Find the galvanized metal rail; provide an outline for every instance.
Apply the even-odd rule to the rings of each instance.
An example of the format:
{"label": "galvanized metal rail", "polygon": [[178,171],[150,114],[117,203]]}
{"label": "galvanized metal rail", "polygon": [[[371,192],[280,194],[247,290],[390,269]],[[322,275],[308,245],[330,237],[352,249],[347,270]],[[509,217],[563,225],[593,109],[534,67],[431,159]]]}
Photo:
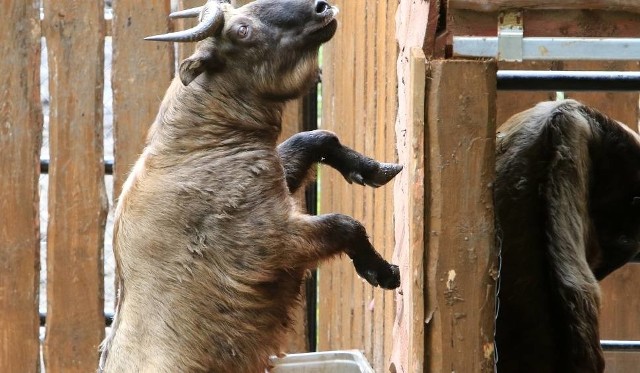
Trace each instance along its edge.
{"label": "galvanized metal rail", "polygon": [[457,36],[453,36],[453,55],[462,57],[495,58],[502,60],[576,60],[635,61],[640,60],[640,38],[587,38],[565,37],[525,37],[519,39],[508,33],[499,37]]}
{"label": "galvanized metal rail", "polygon": [[635,341],[605,340],[601,340],[601,345],[604,351],[640,351],[640,341]]}

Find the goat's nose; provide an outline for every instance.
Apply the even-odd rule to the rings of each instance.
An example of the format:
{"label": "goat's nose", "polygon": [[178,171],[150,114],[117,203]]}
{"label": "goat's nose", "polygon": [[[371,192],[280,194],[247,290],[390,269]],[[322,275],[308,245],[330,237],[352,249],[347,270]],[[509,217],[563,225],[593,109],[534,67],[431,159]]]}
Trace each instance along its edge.
{"label": "goat's nose", "polygon": [[317,0],[316,3],[315,10],[317,14],[321,14],[325,12],[330,9],[330,6],[328,2],[321,0]]}

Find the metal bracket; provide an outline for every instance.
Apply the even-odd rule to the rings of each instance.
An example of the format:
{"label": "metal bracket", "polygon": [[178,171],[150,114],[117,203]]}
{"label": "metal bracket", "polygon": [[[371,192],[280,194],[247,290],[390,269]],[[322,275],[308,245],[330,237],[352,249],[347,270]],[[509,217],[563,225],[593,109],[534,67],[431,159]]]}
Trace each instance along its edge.
{"label": "metal bracket", "polygon": [[498,21],[498,60],[507,61],[523,61],[523,35],[524,37],[522,11],[518,10],[513,10],[500,13]]}

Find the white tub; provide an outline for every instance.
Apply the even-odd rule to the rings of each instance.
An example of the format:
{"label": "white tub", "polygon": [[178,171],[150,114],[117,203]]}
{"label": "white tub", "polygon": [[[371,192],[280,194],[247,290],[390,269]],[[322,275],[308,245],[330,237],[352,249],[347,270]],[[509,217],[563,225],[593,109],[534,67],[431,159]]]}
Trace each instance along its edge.
{"label": "white tub", "polygon": [[361,352],[357,350],[349,350],[347,351],[334,351],[298,354],[292,354],[282,358],[272,358],[275,367],[270,371],[273,373],[375,373]]}

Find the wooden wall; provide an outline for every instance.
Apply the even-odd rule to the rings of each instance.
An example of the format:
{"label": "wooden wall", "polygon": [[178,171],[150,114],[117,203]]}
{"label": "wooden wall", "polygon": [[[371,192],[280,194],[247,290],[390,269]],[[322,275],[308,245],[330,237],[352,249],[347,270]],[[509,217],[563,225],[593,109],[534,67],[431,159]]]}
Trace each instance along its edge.
{"label": "wooden wall", "polygon": [[[573,8],[568,10],[524,10],[525,36],[636,37],[640,37],[640,19],[637,13],[625,12],[620,10],[638,11],[637,1],[569,1],[561,7]],[[629,264],[610,275],[601,284],[602,294],[600,326],[601,339],[640,340],[640,325],[637,321],[639,305],[634,296],[633,286],[640,282],[640,264]],[[476,0],[457,0],[449,2],[448,25],[452,35],[496,36],[497,9],[507,3],[513,4],[518,1],[506,0],[495,1],[488,5]],[[564,98],[573,98],[598,109],[637,131],[639,116],[639,92],[563,92]],[[625,62],[605,61],[527,61],[519,63],[499,62],[500,69],[545,70],[615,70],[640,71],[640,63],[636,61]],[[515,113],[529,108],[540,101],[556,99],[556,92],[543,92],[510,91],[497,93],[497,116],[498,126]],[[607,372],[635,372],[640,363],[640,352],[606,352]],[[522,6],[535,8],[545,2],[521,1]],[[609,7],[611,11],[575,10],[588,7],[594,9]],[[548,7],[556,7],[557,3],[547,2]],[[483,10],[476,12],[468,9]]]}
{"label": "wooden wall", "polygon": [[[394,123],[396,116],[397,99],[395,21],[396,1],[339,0],[334,3],[340,8],[338,31],[333,40],[324,47],[323,57],[322,114],[322,128],[335,131],[344,144],[381,161],[396,162]],[[358,277],[348,257],[342,257],[322,266],[319,271],[318,322],[318,350],[353,349],[363,350],[377,372],[387,372],[391,353],[395,305],[394,292],[373,288]],[[348,184],[337,172],[326,167],[320,170],[320,213],[338,212],[348,214],[363,222],[375,247],[387,260],[391,260],[394,247],[393,202],[393,183],[377,189]]]}

